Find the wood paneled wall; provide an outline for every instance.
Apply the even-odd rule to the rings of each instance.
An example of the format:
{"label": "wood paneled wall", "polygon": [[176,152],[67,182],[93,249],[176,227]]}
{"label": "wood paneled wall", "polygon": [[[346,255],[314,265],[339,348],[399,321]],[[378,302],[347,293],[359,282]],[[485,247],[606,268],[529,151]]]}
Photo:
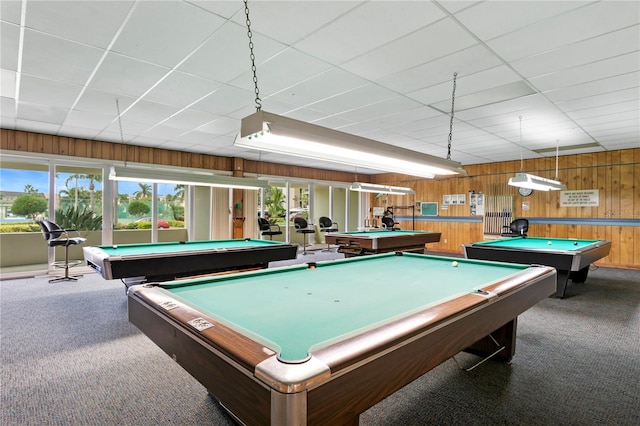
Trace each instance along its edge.
{"label": "wood paneled wall", "polygon": [[[560,207],[560,191],[536,191],[529,197],[521,197],[515,188],[507,185],[508,179],[521,169],[521,161],[514,161],[464,166],[470,176],[430,180],[419,179],[409,176],[393,174],[376,175],[371,179],[375,183],[412,187],[417,193],[411,196],[389,196],[371,200],[371,205],[406,205],[422,201],[429,201],[441,203],[445,194],[467,194],[471,190],[489,195],[514,195],[515,204],[514,217],[535,218],[538,223],[530,225],[529,236],[608,240],[612,242],[612,250],[610,255],[597,264],[610,267],[640,268],[640,148],[605,152],[560,156],[558,163],[558,179],[567,185],[569,191],[599,189],[599,207]],[[467,196],[467,204],[454,206],[439,211],[440,217],[462,217],[462,222],[448,222],[442,221],[416,222],[416,229],[437,231],[442,232],[442,240],[439,244],[429,245],[429,249],[445,252],[462,253],[462,244],[483,239],[482,223],[464,221],[463,217],[470,216]],[[525,160],[521,170],[549,178],[555,178],[555,157]],[[589,224],[588,219],[597,219],[598,225]],[[410,228],[411,222],[401,222],[403,227]],[[523,202],[527,202],[529,209],[523,211]]]}
{"label": "wood paneled wall", "polygon": [[[0,129],[0,150],[89,158],[109,161],[151,164],[192,168],[229,172],[234,172],[234,158],[139,146],[125,144],[56,136],[5,129]],[[293,166],[274,163],[246,160],[242,161],[244,173],[251,175],[283,176],[309,180],[326,181],[337,181],[352,182],[356,180],[355,172],[350,173],[317,169],[304,166],[304,159],[300,159],[300,165]],[[359,176],[361,181],[366,181],[366,176]]]}
{"label": "wood paneled wall", "polygon": [[[598,265],[640,269],[640,178],[640,148],[633,149],[563,156],[559,157],[558,177],[570,190],[599,189],[600,203],[598,207],[559,207],[559,192],[535,192],[526,199],[517,193],[516,189],[507,185],[508,178],[520,170],[550,178],[555,178],[556,157],[525,160],[522,167],[520,161],[499,162],[466,166],[469,176],[445,178],[430,180],[395,174],[383,174],[368,177],[371,182],[407,186],[415,189],[417,195],[403,196],[372,197],[371,206],[400,206],[415,205],[416,201],[434,201],[441,204],[444,194],[467,194],[471,190],[490,195],[513,195],[515,199],[515,217],[538,218],[541,223],[530,225],[529,235],[611,240],[613,252]],[[0,149],[28,153],[39,153],[114,161],[123,161],[233,172],[234,159],[179,151],[56,136],[5,129],[0,129]],[[462,220],[452,222],[442,221],[416,222],[416,229],[429,230],[442,232],[442,242],[429,245],[429,249],[453,253],[462,253],[462,243],[483,240],[482,223],[469,221],[469,208],[468,204],[448,207],[438,213],[443,217],[451,216]],[[296,166],[244,160],[244,173],[324,181],[352,182],[356,180],[366,181],[366,176],[311,168],[300,165]],[[550,223],[552,218],[575,219],[574,223],[564,224]],[[581,223],[586,219],[605,219],[605,224],[592,225]],[[529,202],[529,211],[522,210],[522,201]],[[411,221],[400,223],[403,228],[411,228]],[[615,219],[625,219],[625,225],[615,224]]]}

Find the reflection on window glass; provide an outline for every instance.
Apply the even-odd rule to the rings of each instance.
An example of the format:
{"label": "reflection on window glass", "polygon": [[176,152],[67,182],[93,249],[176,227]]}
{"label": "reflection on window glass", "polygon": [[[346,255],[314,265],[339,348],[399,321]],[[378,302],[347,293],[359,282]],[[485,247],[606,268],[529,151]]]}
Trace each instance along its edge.
{"label": "reflection on window glass", "polygon": [[[116,201],[116,229],[150,229],[152,217],[153,184],[149,182],[138,182],[118,181],[116,187],[117,194]],[[185,196],[187,187],[184,185],[159,183],[157,187],[156,201],[158,225],[158,229],[185,228]]]}
{"label": "reflection on window glass", "polygon": [[41,232],[36,222],[40,218],[48,217],[48,166],[23,163],[3,162],[0,171],[0,220],[1,232]]}
{"label": "reflection on window glass", "polygon": [[102,169],[81,168],[72,166],[57,166],[55,177],[55,208],[54,221],[63,228],[83,230],[98,230],[102,229]]}

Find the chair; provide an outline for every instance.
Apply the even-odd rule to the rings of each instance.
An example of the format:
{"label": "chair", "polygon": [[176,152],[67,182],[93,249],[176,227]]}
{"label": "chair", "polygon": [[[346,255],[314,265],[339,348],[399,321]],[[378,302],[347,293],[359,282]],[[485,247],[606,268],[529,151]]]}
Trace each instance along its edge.
{"label": "chair", "polygon": [[382,221],[383,228],[390,230],[398,230],[401,228],[394,228],[394,227],[396,223],[392,217],[386,216],[381,218],[381,222]]}
{"label": "chair", "polygon": [[[319,218],[319,226],[320,232],[324,232],[326,233],[333,232],[337,232],[339,231],[337,223],[333,222],[330,218],[324,216]],[[329,244],[327,242],[327,247],[324,251],[331,251]]]}
{"label": "chair", "polygon": [[310,254],[314,254],[313,252],[309,253],[306,251],[307,241],[307,234],[315,234],[315,230],[309,227],[307,222],[304,218],[298,217],[294,217],[294,225],[297,233],[303,234],[303,255]]}
{"label": "chair", "polygon": [[65,260],[53,262],[52,266],[66,270],[65,271],[64,276],[57,277],[50,280],[48,282],[67,281],[77,281],[82,275],[69,276],[69,269],[82,263],[80,260],[70,261],[69,258],[69,246],[84,244],[87,240],[82,237],[72,237],[69,235],[69,231],[79,232],[75,229],[62,229],[55,223],[45,219],[44,219],[39,222],[45,241],[46,239],[48,247],[53,247],[64,246],[65,250]]}
{"label": "chair", "polygon": [[258,222],[259,228],[262,236],[269,236],[270,241],[274,235],[282,235],[282,232],[278,224],[272,224],[266,219],[262,218],[258,218]]}
{"label": "chair", "polygon": [[521,236],[526,237],[527,235],[529,223],[527,218],[518,218],[511,222],[509,226],[503,226],[501,237],[516,237]]}

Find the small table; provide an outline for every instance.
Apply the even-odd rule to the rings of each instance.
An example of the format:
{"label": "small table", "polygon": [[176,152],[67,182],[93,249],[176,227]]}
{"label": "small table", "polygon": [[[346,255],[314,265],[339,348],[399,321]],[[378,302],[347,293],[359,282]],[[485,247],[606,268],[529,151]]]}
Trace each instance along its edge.
{"label": "small table", "polygon": [[464,245],[466,258],[526,264],[538,264],[556,267],[558,278],[558,287],[553,297],[563,298],[569,278],[576,283],[582,283],[586,281],[590,265],[594,262],[605,257],[609,254],[611,246],[610,241],[554,238],[524,237],[515,237],[502,239],[484,241]]}
{"label": "small table", "polygon": [[357,424],[359,414],[462,350],[495,354],[507,362],[515,354],[516,316],[556,291],[556,271],[552,268],[460,259],[398,252],[180,281],[134,286],[128,290],[129,320],[200,382],[235,418],[248,425],[302,425]]}
{"label": "small table", "polygon": [[399,230],[378,230],[376,231],[362,231],[329,233],[325,235],[325,242],[328,244],[339,245],[338,251],[345,254],[346,257],[382,253],[394,251],[417,251],[423,253],[427,243],[439,242],[442,234],[438,232]]}
{"label": "small table", "polygon": [[298,245],[274,241],[251,239],[232,239],[228,240],[212,240],[102,246],[83,247],[84,256],[88,266],[92,267],[105,279],[122,279],[126,286],[151,281],[168,281],[178,278],[245,269],[267,268],[269,262],[296,258]]}

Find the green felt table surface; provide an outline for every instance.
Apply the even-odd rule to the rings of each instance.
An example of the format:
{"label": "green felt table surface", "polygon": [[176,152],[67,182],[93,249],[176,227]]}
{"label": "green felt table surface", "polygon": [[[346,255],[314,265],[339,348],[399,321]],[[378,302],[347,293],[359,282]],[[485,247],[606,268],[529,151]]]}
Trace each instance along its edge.
{"label": "green felt table surface", "polygon": [[[402,257],[389,253],[379,255],[324,262],[318,262],[315,270],[303,265],[223,276],[173,282],[159,284],[176,298],[218,321],[247,335],[280,354],[283,359],[296,360],[305,358],[310,351],[392,320],[402,317],[493,283],[524,270],[528,266],[405,253]],[[457,268],[452,265],[453,261],[458,263]]]}
{"label": "green felt table surface", "polygon": [[552,238],[525,237],[515,237],[511,238],[485,241],[474,243],[475,246],[496,247],[529,250],[573,251],[576,251],[600,242],[599,240],[588,240],[574,239]]}
{"label": "green felt table surface", "polygon": [[112,245],[106,245],[98,247],[111,256],[129,256],[178,252],[182,252],[212,250],[222,250],[237,249],[251,247],[266,247],[283,244],[277,241],[250,239],[231,239],[227,240],[211,240],[187,241],[183,243],[177,242],[154,243],[134,244]]}

